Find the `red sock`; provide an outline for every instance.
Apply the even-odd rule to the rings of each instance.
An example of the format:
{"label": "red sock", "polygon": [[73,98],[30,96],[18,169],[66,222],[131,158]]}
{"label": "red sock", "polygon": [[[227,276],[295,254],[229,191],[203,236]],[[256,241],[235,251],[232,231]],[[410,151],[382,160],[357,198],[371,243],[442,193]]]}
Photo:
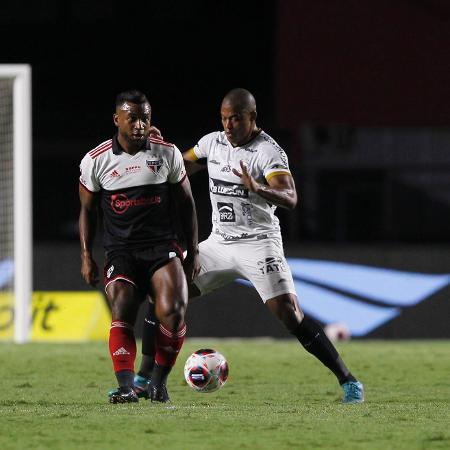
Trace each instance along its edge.
{"label": "red sock", "polygon": [[111,324],[109,340],[109,349],[113,364],[114,370],[116,372],[125,370],[134,371],[134,366],[136,354],[136,343],[133,328],[129,323],[118,321],[113,321]]}
{"label": "red sock", "polygon": [[178,331],[174,332],[169,331],[160,324],[156,333],[155,358],[156,363],[161,366],[172,367],[175,363],[179,352],[184,342],[186,331],[186,326],[184,323]]}

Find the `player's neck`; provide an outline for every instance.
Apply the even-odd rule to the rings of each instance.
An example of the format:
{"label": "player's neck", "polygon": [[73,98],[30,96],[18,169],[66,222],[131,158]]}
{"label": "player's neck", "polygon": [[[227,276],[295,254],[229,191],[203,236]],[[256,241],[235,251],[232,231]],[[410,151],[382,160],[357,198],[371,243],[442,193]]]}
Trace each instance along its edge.
{"label": "player's neck", "polygon": [[254,128],[248,137],[238,144],[232,146],[235,147],[241,147],[247,144],[252,141],[255,137],[259,135],[262,130],[260,127],[257,127],[256,124]]}
{"label": "player's neck", "polygon": [[139,144],[133,144],[127,141],[119,134],[117,137],[118,144],[120,145],[122,151],[123,151],[128,154],[133,155],[134,155],[140,151],[143,146]]}

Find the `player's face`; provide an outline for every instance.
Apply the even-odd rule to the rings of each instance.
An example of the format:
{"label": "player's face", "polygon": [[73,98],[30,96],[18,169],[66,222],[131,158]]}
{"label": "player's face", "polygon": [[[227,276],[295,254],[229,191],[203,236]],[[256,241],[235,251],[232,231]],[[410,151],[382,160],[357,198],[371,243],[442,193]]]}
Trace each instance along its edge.
{"label": "player's face", "polygon": [[114,122],[117,127],[120,135],[125,141],[134,146],[143,144],[146,140],[150,132],[151,120],[151,109],[148,103],[137,104],[129,102],[125,102],[116,108],[116,112],[114,115]]}
{"label": "player's face", "polygon": [[221,107],[221,118],[223,127],[227,138],[233,146],[239,146],[244,144],[250,140],[255,129],[255,113],[254,113],[239,109],[228,103],[223,103]]}

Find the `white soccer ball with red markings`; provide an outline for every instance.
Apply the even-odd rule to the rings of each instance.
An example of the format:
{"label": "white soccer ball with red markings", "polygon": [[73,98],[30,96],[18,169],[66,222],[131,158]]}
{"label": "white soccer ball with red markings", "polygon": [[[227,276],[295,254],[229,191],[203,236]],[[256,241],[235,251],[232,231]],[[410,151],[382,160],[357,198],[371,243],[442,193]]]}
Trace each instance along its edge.
{"label": "white soccer ball with red markings", "polygon": [[184,373],[185,379],[188,385],[197,392],[208,393],[215,391],[222,387],[225,383],[228,377],[229,368],[228,363],[224,356],[218,352],[212,349],[200,349],[189,356],[184,367]]}

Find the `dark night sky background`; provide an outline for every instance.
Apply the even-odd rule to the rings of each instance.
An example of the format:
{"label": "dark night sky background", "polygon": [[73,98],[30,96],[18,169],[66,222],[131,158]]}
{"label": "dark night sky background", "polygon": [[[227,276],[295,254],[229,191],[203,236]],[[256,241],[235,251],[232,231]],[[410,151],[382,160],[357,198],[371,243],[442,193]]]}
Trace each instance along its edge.
{"label": "dark night sky background", "polygon": [[[164,137],[185,150],[204,134],[220,127],[219,106],[223,95],[232,87],[244,87],[253,92],[257,100],[260,125],[285,147],[293,168],[301,179],[301,150],[297,138],[297,127],[305,121],[373,126],[429,126],[448,127],[450,123],[450,57],[450,6],[444,0],[316,1],[159,1],[126,2],[99,0],[33,2],[17,0],[0,5],[0,63],[31,63],[33,72],[34,229],[37,240],[76,239],[74,226],[78,213],[77,183],[79,162],[85,153],[114,132],[111,120],[115,95],[124,89],[137,88],[147,93],[153,108],[153,122],[162,129]],[[208,222],[207,196],[205,192],[197,201],[202,221]],[[310,235],[301,226],[304,213],[300,209],[299,233],[289,236],[296,239],[325,237]],[[412,239],[421,239],[418,232]]]}

